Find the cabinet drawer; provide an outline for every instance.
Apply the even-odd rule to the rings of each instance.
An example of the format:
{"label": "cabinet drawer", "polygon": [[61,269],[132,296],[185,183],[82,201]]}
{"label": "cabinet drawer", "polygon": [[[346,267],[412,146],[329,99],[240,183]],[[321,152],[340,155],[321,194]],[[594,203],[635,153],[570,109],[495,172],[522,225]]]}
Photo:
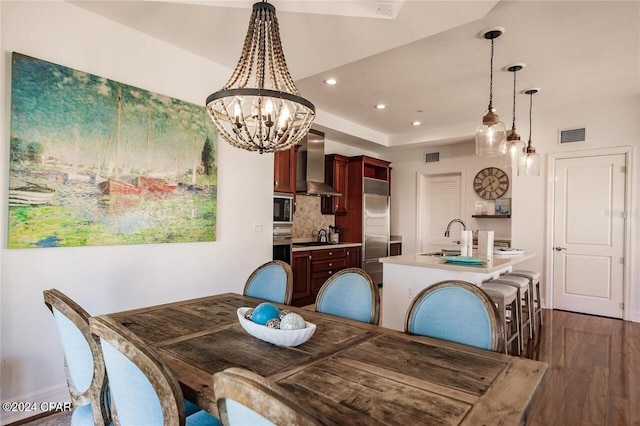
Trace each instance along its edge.
{"label": "cabinet drawer", "polygon": [[330,270],[321,271],[312,273],[311,280],[311,288],[312,294],[316,295],[322,286],[326,281],[328,279],[333,275],[338,272],[339,269],[332,269]]}
{"label": "cabinet drawer", "polygon": [[316,274],[315,273],[323,271],[331,271],[335,272],[346,267],[346,260],[343,256],[342,258],[330,259],[326,260],[318,261],[314,259],[312,262],[312,273]]}
{"label": "cabinet drawer", "polygon": [[337,258],[344,258],[346,255],[346,248],[337,248],[335,249],[331,249],[317,250],[312,252],[312,259],[315,263],[316,260],[325,260]]}

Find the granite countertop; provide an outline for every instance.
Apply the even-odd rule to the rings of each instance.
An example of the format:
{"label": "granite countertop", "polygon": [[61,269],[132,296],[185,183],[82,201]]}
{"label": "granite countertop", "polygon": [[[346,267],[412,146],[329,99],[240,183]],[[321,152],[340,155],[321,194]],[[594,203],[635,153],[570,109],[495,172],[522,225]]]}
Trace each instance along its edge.
{"label": "granite countertop", "polygon": [[292,246],[292,252],[297,252],[313,250],[320,250],[336,248],[362,247],[362,243],[350,243],[346,242],[334,244],[332,243],[328,243],[320,245],[304,245],[309,242],[294,242]]}
{"label": "granite countertop", "polygon": [[384,263],[422,267],[471,272],[490,273],[512,266],[535,257],[535,253],[527,253],[515,255],[493,255],[491,259],[481,265],[470,265],[447,263],[442,257],[429,255],[427,253],[411,254],[381,258],[379,262]]}

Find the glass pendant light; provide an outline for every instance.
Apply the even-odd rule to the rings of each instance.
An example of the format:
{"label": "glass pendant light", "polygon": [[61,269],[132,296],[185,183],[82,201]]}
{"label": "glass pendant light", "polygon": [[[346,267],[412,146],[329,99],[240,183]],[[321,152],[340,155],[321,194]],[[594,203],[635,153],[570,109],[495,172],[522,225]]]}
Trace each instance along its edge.
{"label": "glass pendant light", "polygon": [[530,105],[529,112],[530,130],[528,144],[524,149],[519,161],[518,175],[523,176],[540,176],[540,155],[536,153],[536,151],[532,144],[532,101],[533,95],[539,91],[538,87],[524,91],[524,93],[530,95]]}
{"label": "glass pendant light", "polygon": [[504,123],[501,122],[499,116],[496,114],[492,104],[493,96],[493,68],[494,46],[494,39],[498,37],[504,33],[504,28],[495,27],[485,31],[483,34],[483,38],[491,40],[490,80],[490,87],[488,113],[483,117],[483,122],[476,130],[476,156],[495,156],[504,155],[506,151],[506,129]]}
{"label": "glass pendant light", "polygon": [[247,150],[262,153],[286,150],[301,140],[308,132],[315,118],[315,106],[300,95],[287,68],[281,43],[275,7],[265,1],[254,3],[249,26],[239,61],[230,79],[222,89],[210,95],[206,101],[206,108],[213,122],[224,139],[233,146]]}
{"label": "glass pendant light", "polygon": [[518,167],[520,154],[522,153],[524,146],[524,142],[521,141],[521,137],[516,131],[516,77],[517,71],[522,70],[526,65],[522,63],[514,64],[507,67],[508,71],[513,73],[513,96],[512,127],[511,132],[506,139],[506,152],[502,159],[502,165],[514,169]]}

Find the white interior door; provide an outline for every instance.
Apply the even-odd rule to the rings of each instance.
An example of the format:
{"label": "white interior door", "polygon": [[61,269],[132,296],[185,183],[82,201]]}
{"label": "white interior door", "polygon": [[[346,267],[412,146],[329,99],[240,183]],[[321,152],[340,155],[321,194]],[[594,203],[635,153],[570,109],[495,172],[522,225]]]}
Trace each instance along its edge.
{"label": "white interior door", "polygon": [[556,160],[555,175],[553,248],[553,268],[554,308],[617,318],[623,317],[624,278],[624,229],[625,193],[625,154],[561,159]]}
{"label": "white interior door", "polygon": [[429,246],[451,244],[452,240],[459,240],[461,227],[458,223],[451,232],[452,238],[445,238],[444,234],[448,223],[454,218],[463,218],[463,211],[462,176],[460,172],[434,175],[419,175],[418,192],[418,234],[417,243],[418,250],[423,252],[429,250]]}

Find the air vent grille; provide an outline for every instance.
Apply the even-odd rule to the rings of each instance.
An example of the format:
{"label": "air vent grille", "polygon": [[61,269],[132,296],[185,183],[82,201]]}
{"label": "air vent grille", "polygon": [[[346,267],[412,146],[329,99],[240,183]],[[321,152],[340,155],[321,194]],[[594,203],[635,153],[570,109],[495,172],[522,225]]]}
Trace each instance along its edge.
{"label": "air vent grille", "polygon": [[435,162],[439,162],[439,152],[436,152],[432,153],[426,153],[425,158],[425,162],[428,163]]}
{"label": "air vent grille", "polygon": [[386,181],[377,179],[369,178],[363,178],[363,185],[364,193],[368,194],[389,195],[389,183]]}
{"label": "air vent grille", "polygon": [[579,128],[560,130],[560,144],[579,142],[583,142],[586,141],[586,128],[582,127],[583,128]]}

